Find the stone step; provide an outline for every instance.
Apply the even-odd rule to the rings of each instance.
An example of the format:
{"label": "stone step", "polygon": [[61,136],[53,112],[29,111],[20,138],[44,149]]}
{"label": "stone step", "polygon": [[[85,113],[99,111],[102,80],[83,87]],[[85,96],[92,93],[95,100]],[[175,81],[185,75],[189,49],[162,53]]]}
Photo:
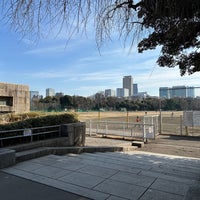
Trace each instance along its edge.
{"label": "stone step", "polygon": [[115,146],[92,146],[87,146],[83,147],[42,147],[24,151],[16,152],[16,162],[20,162],[36,158],[47,155],[52,154],[58,155],[62,155],[70,153],[78,154],[81,153],[86,153],[105,152],[110,152],[121,151],[123,152],[132,151],[136,149],[136,147],[130,146],[121,147]]}
{"label": "stone step", "polygon": [[16,152],[15,157],[16,155],[16,162],[20,162],[36,158],[47,155],[49,155],[51,152],[48,148],[42,147],[38,148],[37,148],[29,150],[24,151]]}

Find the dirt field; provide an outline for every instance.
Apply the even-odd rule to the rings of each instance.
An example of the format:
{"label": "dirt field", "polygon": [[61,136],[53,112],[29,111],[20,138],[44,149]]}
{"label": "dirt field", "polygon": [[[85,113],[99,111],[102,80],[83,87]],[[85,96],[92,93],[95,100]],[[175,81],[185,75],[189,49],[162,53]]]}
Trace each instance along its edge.
{"label": "dirt field", "polygon": [[200,158],[200,137],[194,137],[174,136],[170,136],[160,135],[156,138],[155,142],[154,140],[150,141],[149,140],[147,144],[145,144],[144,148],[139,149],[140,151],[144,151],[157,153],[174,155],[181,156],[191,157]]}
{"label": "dirt field", "polygon": [[[138,116],[142,118],[145,115],[159,115],[160,113],[161,112],[153,111],[148,111],[146,112],[144,111],[120,112],[115,111],[111,112],[108,111],[104,112],[81,112],[77,113],[80,121],[91,120],[99,120],[97,119],[104,120],[122,120],[127,121],[127,119],[130,121],[134,119]],[[179,117],[183,112],[181,111],[179,112],[173,112],[173,117]],[[172,112],[170,111],[168,112],[162,112],[162,115],[165,116],[171,116]]]}
{"label": "dirt field", "polygon": [[[143,151],[166,154],[181,156],[200,158],[200,137],[194,137],[167,135],[160,135],[155,139],[157,140],[152,140],[147,143],[144,148],[138,150]],[[127,121],[131,122],[135,122],[137,116],[138,116],[142,118],[145,114],[145,112],[127,112],[114,112],[100,112],[102,113],[94,112],[89,112],[85,113],[78,113],[79,119],[80,121],[93,120],[108,120],[113,121],[111,120],[120,121]],[[175,118],[179,119],[180,115],[182,115],[182,112],[173,112],[173,119],[171,116],[172,112],[163,112],[162,115],[167,118],[164,119],[169,121],[166,122],[166,126],[170,127],[172,135],[173,133],[175,134],[177,130],[172,125],[176,122]],[[148,115],[159,115],[159,112],[147,112]]]}

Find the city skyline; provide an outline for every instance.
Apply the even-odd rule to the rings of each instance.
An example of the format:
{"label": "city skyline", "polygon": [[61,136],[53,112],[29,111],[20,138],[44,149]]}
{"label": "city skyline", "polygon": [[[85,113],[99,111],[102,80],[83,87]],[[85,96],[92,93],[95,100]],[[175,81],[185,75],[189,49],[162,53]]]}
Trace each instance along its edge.
{"label": "city skyline", "polygon": [[122,41],[116,39],[111,42],[107,41],[104,46],[98,49],[95,42],[92,28],[87,37],[83,35],[79,35],[73,36],[68,42],[66,35],[62,33],[56,37],[53,33],[45,36],[38,41],[34,41],[27,37],[23,37],[2,25],[0,29],[1,30],[0,47],[1,56],[0,61],[0,76],[1,82],[9,83],[24,84],[29,85],[31,91],[38,91],[41,95],[45,96],[45,88],[53,88],[58,92],[62,92],[71,95],[90,96],[99,91],[103,91],[108,88],[112,89],[121,88],[121,77],[131,73],[135,81],[139,86],[139,91],[145,91],[152,96],[159,96],[159,87],[178,85],[188,85],[199,86],[199,72],[189,76],[185,76],[181,77],[178,69],[174,68],[161,68],[156,64],[156,60],[160,53],[160,49],[146,51],[142,54],[137,53],[135,44],[130,52],[128,43],[125,49]]}
{"label": "city skyline", "polygon": [[[164,98],[168,98],[180,97],[182,98],[193,97],[191,98],[200,97],[195,93],[195,89],[199,89],[200,87],[189,86],[181,85],[175,85],[177,86],[167,87],[159,87],[159,96],[156,97]],[[131,96],[129,96],[129,89],[121,87],[122,88],[116,88],[115,90],[111,89],[108,89],[108,88],[103,91],[97,91],[92,95],[87,97],[91,97],[96,95],[94,94],[100,93],[104,95],[105,97],[142,97],[146,98],[147,96],[151,97],[155,97],[150,95],[147,92],[141,91],[138,90],[138,84],[136,83],[132,83],[131,81],[133,92],[134,92],[134,88],[136,90],[134,94]],[[61,96],[68,95],[70,94],[65,94],[61,91],[59,92],[54,90],[56,89],[53,88],[46,88],[46,93],[45,97],[49,96],[53,97],[54,96]],[[44,96],[40,94],[39,95],[39,91],[30,91],[30,99],[32,99],[35,95],[35,97],[44,98]],[[124,77],[132,77],[130,76],[124,76],[122,80],[122,86],[124,86]],[[75,95],[78,96],[82,96],[80,95]]]}

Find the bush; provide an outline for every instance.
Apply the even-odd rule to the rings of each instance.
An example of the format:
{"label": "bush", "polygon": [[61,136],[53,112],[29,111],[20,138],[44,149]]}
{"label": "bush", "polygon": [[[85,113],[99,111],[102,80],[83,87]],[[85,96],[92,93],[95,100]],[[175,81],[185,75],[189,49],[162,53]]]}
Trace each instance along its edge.
{"label": "bush", "polygon": [[66,113],[62,114],[59,114],[43,116],[36,117],[36,115],[34,115],[34,118],[31,118],[20,121],[7,124],[1,125],[0,126],[0,131],[9,130],[21,129],[38,127],[49,126],[64,124],[69,123],[73,123],[78,122],[78,118],[77,115],[70,113]]}
{"label": "bush", "polygon": [[[33,128],[40,127],[44,127],[42,128],[32,129],[32,137],[34,141],[36,141],[50,138],[54,138],[58,137],[59,131],[58,132],[58,127],[46,127],[49,126],[54,126],[63,124],[74,123],[78,122],[78,120],[77,115],[73,114],[66,113],[64,114],[58,114],[35,117],[37,116],[35,114],[31,115],[35,118],[30,118],[16,122],[11,123],[2,125],[0,125],[0,131],[7,131],[4,133],[0,133],[0,138],[11,137],[15,136],[22,135],[24,130],[23,129]],[[3,143],[1,140],[0,147],[1,147],[19,144],[23,143],[30,142],[31,137],[29,136],[27,137],[21,137],[15,138],[17,137],[7,139],[6,141],[5,139]],[[48,132],[50,133],[44,135],[42,134],[37,135],[39,134],[37,133]],[[9,130],[17,130],[15,131],[9,132]]]}

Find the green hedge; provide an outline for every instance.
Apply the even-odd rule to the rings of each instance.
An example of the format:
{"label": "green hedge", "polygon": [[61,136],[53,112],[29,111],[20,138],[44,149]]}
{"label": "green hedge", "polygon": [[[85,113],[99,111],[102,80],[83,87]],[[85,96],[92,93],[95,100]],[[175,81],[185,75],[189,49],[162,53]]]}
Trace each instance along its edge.
{"label": "green hedge", "polygon": [[63,114],[59,114],[43,116],[27,119],[20,121],[7,124],[1,125],[0,126],[0,131],[8,130],[12,130],[21,129],[38,127],[49,126],[64,124],[69,123],[73,123],[78,122],[78,118],[77,115],[70,113],[65,113]]}

